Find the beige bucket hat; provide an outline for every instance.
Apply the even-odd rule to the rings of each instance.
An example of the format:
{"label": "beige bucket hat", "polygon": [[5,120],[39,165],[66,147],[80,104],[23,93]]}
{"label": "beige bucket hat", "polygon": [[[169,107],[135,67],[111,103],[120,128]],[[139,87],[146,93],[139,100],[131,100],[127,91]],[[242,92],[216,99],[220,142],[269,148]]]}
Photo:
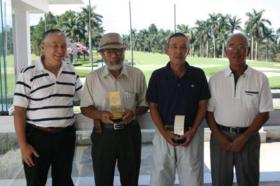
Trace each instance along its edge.
{"label": "beige bucket hat", "polygon": [[108,33],[103,35],[100,41],[99,49],[98,50],[99,52],[104,49],[119,49],[126,48],[121,37],[118,33]]}

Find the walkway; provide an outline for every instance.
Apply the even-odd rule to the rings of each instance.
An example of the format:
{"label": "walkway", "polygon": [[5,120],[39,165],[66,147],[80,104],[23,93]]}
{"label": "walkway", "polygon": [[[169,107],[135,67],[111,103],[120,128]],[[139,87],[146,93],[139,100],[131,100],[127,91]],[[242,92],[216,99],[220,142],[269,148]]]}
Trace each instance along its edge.
{"label": "walkway", "polygon": [[[260,163],[261,171],[261,186],[280,186],[280,142],[269,142],[261,144],[261,159]],[[91,166],[90,147],[88,146],[78,146],[76,151],[74,164],[73,165],[73,176],[76,186],[93,186],[94,184],[93,175]],[[141,176],[140,175],[139,185],[143,186],[149,185],[149,178],[151,167],[152,144],[143,144],[142,153]],[[204,145],[205,156],[204,160],[205,164],[204,171],[204,179],[205,185],[210,186],[211,184],[210,168],[209,147],[209,142],[205,142]],[[17,174],[16,179],[0,180],[0,186],[24,186],[25,182],[23,172],[21,168]],[[114,185],[120,185],[118,173],[116,170],[115,182]],[[51,181],[49,178],[47,186],[51,186]],[[16,154],[19,156],[19,152],[17,150]],[[19,161],[18,167],[22,167],[21,166]],[[178,181],[175,182],[178,183]]]}

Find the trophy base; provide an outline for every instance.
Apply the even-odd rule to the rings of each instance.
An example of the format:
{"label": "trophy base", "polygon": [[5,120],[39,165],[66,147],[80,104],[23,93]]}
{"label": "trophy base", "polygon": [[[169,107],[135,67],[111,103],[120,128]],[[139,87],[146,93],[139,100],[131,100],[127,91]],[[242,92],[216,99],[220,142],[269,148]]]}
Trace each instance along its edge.
{"label": "trophy base", "polygon": [[180,137],[182,136],[176,135],[174,139],[173,137],[173,142],[177,144],[183,144],[186,140],[187,139]]}
{"label": "trophy base", "polygon": [[115,123],[119,123],[123,120],[120,118],[118,119],[113,119],[111,120]]}

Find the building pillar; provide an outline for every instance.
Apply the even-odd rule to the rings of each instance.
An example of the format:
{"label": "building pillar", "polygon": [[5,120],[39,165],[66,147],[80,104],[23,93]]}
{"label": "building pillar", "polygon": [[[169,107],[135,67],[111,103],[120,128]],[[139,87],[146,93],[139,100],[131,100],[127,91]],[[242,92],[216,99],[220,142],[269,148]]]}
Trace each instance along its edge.
{"label": "building pillar", "polygon": [[32,64],[31,53],[30,29],[29,20],[29,13],[27,10],[21,9],[15,9],[13,13],[14,23],[13,21],[14,31],[14,46],[16,74],[18,74],[22,68],[24,68]]}

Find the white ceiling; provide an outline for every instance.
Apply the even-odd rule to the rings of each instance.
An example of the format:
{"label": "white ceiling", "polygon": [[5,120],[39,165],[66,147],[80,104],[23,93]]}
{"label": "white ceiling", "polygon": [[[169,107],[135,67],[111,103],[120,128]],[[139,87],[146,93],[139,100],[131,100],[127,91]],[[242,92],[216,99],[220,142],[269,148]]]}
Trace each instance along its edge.
{"label": "white ceiling", "polygon": [[49,4],[82,4],[85,2],[82,0],[49,0]]}

